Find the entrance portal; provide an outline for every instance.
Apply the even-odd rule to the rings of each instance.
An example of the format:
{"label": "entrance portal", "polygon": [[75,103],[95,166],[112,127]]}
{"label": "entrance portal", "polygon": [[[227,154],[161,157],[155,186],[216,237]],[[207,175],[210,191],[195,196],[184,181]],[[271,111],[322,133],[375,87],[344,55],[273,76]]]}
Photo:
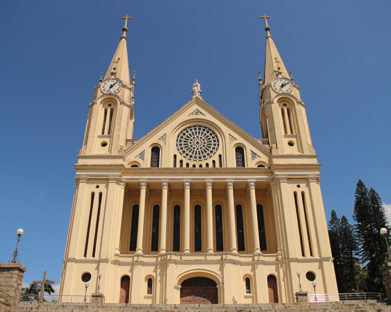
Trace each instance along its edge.
{"label": "entrance portal", "polygon": [[201,277],[196,277],[185,280],[181,285],[180,296],[180,304],[218,304],[218,297],[216,283],[212,280],[207,278]]}

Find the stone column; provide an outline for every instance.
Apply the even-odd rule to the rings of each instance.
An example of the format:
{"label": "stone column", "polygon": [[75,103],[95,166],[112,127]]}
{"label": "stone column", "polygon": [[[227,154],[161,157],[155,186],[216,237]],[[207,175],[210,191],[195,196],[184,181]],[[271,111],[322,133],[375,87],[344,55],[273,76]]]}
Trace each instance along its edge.
{"label": "stone column", "polygon": [[18,263],[2,263],[0,266],[0,310],[4,307],[8,308],[9,307],[14,307],[19,301],[24,272],[26,271],[25,267]]}
{"label": "stone column", "polygon": [[256,199],[255,182],[249,182],[250,195],[251,215],[252,229],[254,249],[254,254],[259,254],[261,253],[260,248],[259,238],[258,223],[257,208],[256,203]]}
{"label": "stone column", "polygon": [[190,182],[184,182],[184,232],[183,230],[184,236],[184,253],[190,253]]}
{"label": "stone column", "polygon": [[162,183],[162,197],[161,208],[160,229],[160,254],[164,254],[166,251],[166,242],[167,222],[167,207],[168,187],[168,182],[164,181]]}
{"label": "stone column", "polygon": [[212,191],[212,182],[206,182],[206,188],[207,214],[207,251],[208,253],[212,253],[214,252],[213,243],[213,212]]}
{"label": "stone column", "polygon": [[233,186],[233,182],[227,182],[228,204],[229,222],[230,236],[231,252],[233,253],[237,253],[237,239],[235,223],[235,216],[234,197]]}
{"label": "stone column", "polygon": [[147,183],[145,182],[141,182],[140,185],[140,190],[139,209],[138,224],[137,241],[136,254],[141,255],[143,254],[143,242],[144,222],[145,209],[146,191]]}

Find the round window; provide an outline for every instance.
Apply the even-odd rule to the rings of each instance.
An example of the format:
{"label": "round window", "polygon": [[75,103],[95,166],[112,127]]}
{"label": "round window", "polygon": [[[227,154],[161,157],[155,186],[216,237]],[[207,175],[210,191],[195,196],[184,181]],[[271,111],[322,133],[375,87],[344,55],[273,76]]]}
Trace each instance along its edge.
{"label": "round window", "polygon": [[176,146],[178,151],[181,155],[187,159],[195,161],[200,161],[208,159],[214,155],[217,151],[219,147],[219,140],[215,132],[209,128],[204,126],[199,125],[195,125],[186,128],[181,131],[178,136],[176,140]]}
{"label": "round window", "polygon": [[81,278],[83,282],[87,282],[90,281],[91,277],[91,274],[87,272],[81,275],[83,276]]}
{"label": "round window", "polygon": [[314,281],[316,277],[314,273],[310,271],[309,270],[306,274],[306,278],[310,281]]}

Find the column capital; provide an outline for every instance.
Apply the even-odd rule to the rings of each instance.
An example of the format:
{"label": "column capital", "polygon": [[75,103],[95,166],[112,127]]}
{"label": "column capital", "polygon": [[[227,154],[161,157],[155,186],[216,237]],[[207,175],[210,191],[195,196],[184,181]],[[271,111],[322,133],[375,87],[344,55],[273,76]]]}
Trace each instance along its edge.
{"label": "column capital", "polygon": [[255,181],[249,181],[248,184],[249,184],[249,188],[251,189],[255,189]]}
{"label": "column capital", "polygon": [[308,177],[309,182],[314,182],[319,183],[320,181],[320,177],[316,176],[314,177]]}
{"label": "column capital", "polygon": [[233,183],[234,182],[231,181],[227,182],[227,187],[228,189],[232,189],[233,187]]}
{"label": "column capital", "polygon": [[76,177],[76,182],[79,183],[87,183],[88,179],[88,177],[82,176],[78,177]]}
{"label": "column capital", "polygon": [[213,185],[214,184],[210,181],[206,181],[206,187],[207,189],[211,189]]}
{"label": "column capital", "polygon": [[146,189],[147,185],[147,182],[143,181],[141,182],[140,183],[140,188],[142,189]]}
{"label": "column capital", "polygon": [[162,181],[162,189],[168,189],[168,181]]}
{"label": "column capital", "polygon": [[274,176],[271,182],[273,184],[283,183],[287,183],[288,178],[286,177]]}
{"label": "column capital", "polygon": [[189,181],[185,181],[184,184],[185,189],[189,189],[190,187],[190,182]]}

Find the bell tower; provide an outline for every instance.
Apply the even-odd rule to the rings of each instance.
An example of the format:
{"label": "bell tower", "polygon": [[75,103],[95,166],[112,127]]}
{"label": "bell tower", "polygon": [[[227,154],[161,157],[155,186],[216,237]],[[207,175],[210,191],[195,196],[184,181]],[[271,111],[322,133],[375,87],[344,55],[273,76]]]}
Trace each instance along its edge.
{"label": "bell tower", "polygon": [[135,73],[134,71],[132,80],[130,80],[127,47],[127,23],[130,18],[127,14],[123,19],[125,20],[123,31],[120,41],[105,75],[102,81],[102,74],[99,84],[95,87],[93,100],[90,104],[83,144],[81,151],[81,155],[101,154],[106,155],[110,154],[113,155],[121,153],[126,145],[127,141],[132,139],[134,123],[134,101]]}
{"label": "bell tower", "polygon": [[262,134],[264,138],[268,138],[271,146],[273,154],[316,154],[312,145],[304,103],[302,102],[298,85],[294,82],[291,74],[289,74],[279,53],[271,35],[267,19],[271,18],[265,14],[261,18],[265,20],[266,42],[265,64],[264,71],[264,81],[259,74],[260,100],[260,121],[262,129]]}

